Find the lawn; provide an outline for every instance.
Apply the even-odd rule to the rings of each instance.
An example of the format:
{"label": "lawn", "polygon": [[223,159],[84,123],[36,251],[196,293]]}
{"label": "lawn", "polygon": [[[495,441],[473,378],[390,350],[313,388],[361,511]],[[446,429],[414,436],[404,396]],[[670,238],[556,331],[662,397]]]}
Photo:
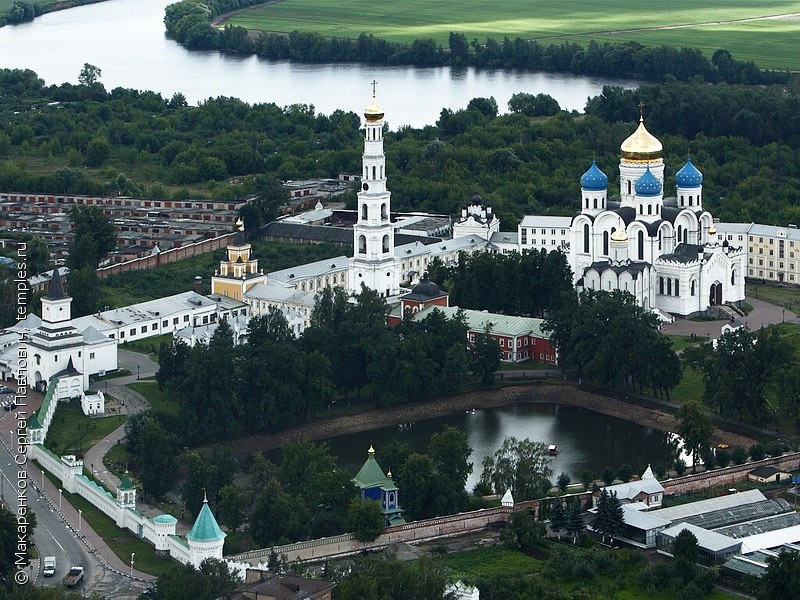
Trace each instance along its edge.
{"label": "lawn", "polygon": [[104,417],[88,417],[82,414],[79,401],[75,400],[68,403],[59,403],[46,439],[46,447],[58,455],[75,454],[80,456],[95,444],[124,423],[124,417],[119,415]]}
{"label": "lawn", "polygon": [[129,384],[128,387],[141,394],[149,401],[154,412],[169,415],[178,416],[180,408],[177,399],[170,398],[166,392],[159,389],[157,383],[153,380],[145,380]]}
{"label": "lawn", "polygon": [[[800,12],[800,2],[781,0],[765,5],[744,0],[733,0],[723,3],[707,0],[681,0],[649,6],[646,12],[636,0],[620,0],[610,11],[606,0],[582,0],[575,2],[509,0],[488,3],[477,0],[430,2],[419,0],[369,5],[350,0],[331,3],[327,0],[286,0],[260,6],[233,16],[225,23],[256,30],[288,33],[294,31],[316,31],[325,36],[357,38],[363,31],[387,40],[408,42],[421,38],[432,38],[446,47],[450,31],[462,33],[468,40],[519,36],[544,42],[574,41],[585,45],[590,40],[623,42],[631,39],[645,44],[698,47],[710,56],[717,48],[726,48],[739,60],[753,60],[762,67],[781,69],[800,67],[800,56],[795,49],[800,30],[800,20],[793,18],[773,18],[755,21],[728,22]],[[654,29],[679,26],[672,29]]]}
{"label": "lawn", "polygon": [[666,337],[672,341],[672,350],[675,352],[681,352],[687,348],[695,346],[708,340],[705,338],[692,338],[691,336],[667,335]]}
{"label": "lawn", "polygon": [[753,283],[748,282],[746,285],[746,296],[750,298],[755,298],[792,310],[795,314],[800,315],[800,287],[787,285],[783,286]]}

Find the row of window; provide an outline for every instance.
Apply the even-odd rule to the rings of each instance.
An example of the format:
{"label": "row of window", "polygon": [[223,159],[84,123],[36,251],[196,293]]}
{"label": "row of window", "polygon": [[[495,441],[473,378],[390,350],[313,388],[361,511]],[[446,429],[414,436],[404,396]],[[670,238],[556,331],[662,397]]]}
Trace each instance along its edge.
{"label": "row of window", "polygon": [[[785,268],[785,263],[779,260],[778,264],[778,268],[782,270]],[[789,263],[789,270],[796,270],[796,263]],[[774,268],[774,261],[769,259],[768,263],[768,267]],[[758,259],[758,266],[764,266],[764,259]],[[749,257],[749,264],[752,265],[754,264],[754,259]]]}
{"label": "row of window", "polygon": [[[767,238],[767,243],[770,245],[774,245],[775,238]],[[758,243],[764,243],[764,237],[758,237]],[[795,247],[795,242],[790,240],[789,245],[791,248]],[[749,240],[751,243],[755,241],[755,236],[749,236]],[[780,245],[784,244],[785,240],[778,240]],[[738,237],[741,239],[741,236]],[[730,240],[730,235],[729,238]]]}
{"label": "row of window", "polygon": [[[757,270],[757,276],[761,278],[777,279],[778,281],[783,282],[785,279],[784,273],[778,273],[777,276],[774,272],[768,271],[765,278],[764,270]],[[788,273],[788,281],[792,282],[796,281],[796,277],[794,273]],[[749,271],[749,276],[756,276],[756,270],[751,268]]]}

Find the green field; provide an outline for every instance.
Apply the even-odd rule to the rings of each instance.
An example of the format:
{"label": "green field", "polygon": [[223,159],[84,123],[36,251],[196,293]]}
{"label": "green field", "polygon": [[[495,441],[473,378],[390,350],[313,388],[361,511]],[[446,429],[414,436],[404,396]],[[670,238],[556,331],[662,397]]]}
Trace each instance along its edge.
{"label": "green field", "polygon": [[[800,2],[778,0],[767,3],[756,3],[746,0],[717,1],[703,0],[680,0],[646,5],[632,0],[622,0],[610,6],[606,0],[580,0],[571,4],[552,0],[487,2],[472,0],[430,2],[419,0],[373,5],[348,0],[332,3],[327,0],[286,0],[257,7],[232,16],[226,23],[254,30],[281,32],[316,31],[325,36],[356,38],[363,32],[388,40],[409,42],[421,38],[433,38],[446,47],[450,31],[462,33],[470,40],[491,37],[497,39],[521,37],[547,43],[569,40],[584,45],[591,39],[622,42],[633,39],[645,44],[698,47],[709,55],[719,48],[726,48],[739,60],[754,60],[760,67],[800,69],[800,55],[797,51],[797,41],[800,37]],[[753,21],[741,20],[791,14],[786,17]]]}

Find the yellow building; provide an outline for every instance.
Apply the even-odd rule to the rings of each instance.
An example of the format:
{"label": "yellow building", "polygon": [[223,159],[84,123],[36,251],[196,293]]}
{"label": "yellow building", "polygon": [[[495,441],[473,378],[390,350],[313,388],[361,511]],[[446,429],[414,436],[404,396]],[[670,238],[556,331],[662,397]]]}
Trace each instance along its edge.
{"label": "yellow building", "polygon": [[237,221],[238,230],[233,243],[227,247],[227,259],[220,261],[220,269],[214,273],[211,282],[212,293],[242,301],[246,292],[255,285],[266,283],[266,275],[258,269],[258,260],[251,256],[251,244],[246,242],[243,232],[243,222]]}

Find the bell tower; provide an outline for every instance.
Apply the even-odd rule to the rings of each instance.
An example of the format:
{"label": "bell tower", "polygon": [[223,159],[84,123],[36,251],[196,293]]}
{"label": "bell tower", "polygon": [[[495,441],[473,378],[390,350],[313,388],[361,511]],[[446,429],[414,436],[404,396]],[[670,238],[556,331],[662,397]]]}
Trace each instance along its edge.
{"label": "bell tower", "polygon": [[383,123],[384,111],[377,103],[375,93],[377,82],[372,81],[373,91],[371,104],[364,109],[365,125],[365,138],[362,165],[361,188],[358,194],[358,217],[354,229],[354,254],[351,264],[350,284],[352,293],[360,292],[362,284],[376,291],[383,297],[399,294],[399,277],[394,252],[394,233],[391,221],[390,194],[386,186],[385,157],[383,146]]}

